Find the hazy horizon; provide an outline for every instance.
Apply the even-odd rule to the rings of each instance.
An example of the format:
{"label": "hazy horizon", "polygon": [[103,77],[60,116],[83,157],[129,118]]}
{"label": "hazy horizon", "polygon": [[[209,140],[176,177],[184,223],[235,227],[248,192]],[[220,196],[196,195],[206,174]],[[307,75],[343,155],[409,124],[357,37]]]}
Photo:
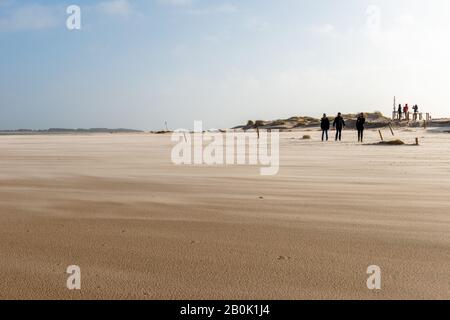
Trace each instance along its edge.
{"label": "hazy horizon", "polygon": [[[164,123],[157,128],[133,128],[120,126],[118,127],[79,127],[81,126],[67,127],[57,126],[45,128],[18,128],[8,129],[0,128],[0,131],[10,131],[31,130],[36,131],[59,130],[94,130],[98,129],[113,130],[124,130],[147,131],[164,131],[166,128],[166,124]],[[318,115],[304,114],[297,114],[290,117],[281,118],[283,117],[275,117],[271,119],[250,119],[244,120],[239,123],[236,123],[230,126],[224,127],[213,127],[209,126],[205,123],[203,123],[204,127],[203,128],[204,130],[217,129],[229,129],[243,125],[245,125],[249,120],[256,121],[260,120],[265,121],[287,120],[292,117],[310,117],[318,119],[322,116],[322,114]],[[194,123],[188,124],[184,127],[170,127],[168,122],[167,126],[169,130],[175,130],[179,129],[194,130]],[[365,113],[371,113],[380,112],[379,110],[369,111],[362,111]],[[357,116],[359,112],[353,112],[347,113]],[[450,119],[450,117],[440,117],[435,119]],[[384,116],[389,118],[391,114],[386,114],[382,112]],[[327,114],[327,116],[332,118],[336,114]],[[201,120],[193,120],[196,121],[203,121]]]}
{"label": "hazy horizon", "polygon": [[[207,128],[227,128],[244,123],[248,120],[269,120],[300,115],[319,117],[324,112],[329,114],[379,111],[390,117],[395,95],[398,103],[418,104],[422,112],[430,112],[434,118],[446,116],[450,100],[447,87],[450,73],[448,36],[450,32],[450,22],[446,16],[450,6],[447,0],[437,0],[432,2],[397,0],[347,0],[344,4],[329,0],[312,1],[296,0],[151,0],[67,1],[45,0],[0,0],[0,129],[97,128],[124,128],[144,130],[164,130],[166,120],[170,129],[191,128],[195,120],[202,120]],[[66,25],[68,5],[78,5],[81,9],[81,30],[67,30]]]}

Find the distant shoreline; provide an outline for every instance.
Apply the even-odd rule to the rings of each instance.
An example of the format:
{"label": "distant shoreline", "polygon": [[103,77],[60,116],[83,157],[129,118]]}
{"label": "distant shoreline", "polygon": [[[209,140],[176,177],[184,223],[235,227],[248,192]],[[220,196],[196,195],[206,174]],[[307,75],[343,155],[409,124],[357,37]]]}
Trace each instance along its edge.
{"label": "distant shoreline", "polygon": [[[62,135],[66,134],[70,135],[85,134],[165,134],[172,133],[172,130],[149,131],[121,128],[112,129],[106,128],[91,128],[87,129],[79,128],[75,129],[65,128],[51,128],[49,129],[36,130],[30,129],[0,130],[0,136],[13,135]],[[320,119],[306,116],[300,116],[287,119],[265,121],[261,120],[249,121],[244,125],[240,125],[228,129],[231,130],[242,130],[244,131],[256,128],[263,130],[269,130],[292,131],[306,129],[320,128]],[[391,125],[397,127],[419,127],[423,125],[423,121],[397,121],[385,116],[379,112],[365,112],[367,120],[366,125],[368,129],[376,129]],[[440,118],[431,120],[426,123],[426,127],[450,127],[450,118]],[[347,128],[352,129],[355,124],[356,114],[345,114],[343,116],[347,123]],[[331,115],[330,119],[334,119]],[[225,130],[218,130],[222,132]]]}
{"label": "distant shoreline", "polygon": [[100,128],[82,129],[76,129],[54,128],[49,128],[51,129],[39,130],[26,129],[10,130],[0,130],[0,135],[51,135],[74,134],[103,134],[107,133],[111,134],[120,133],[146,133],[140,130],[126,129],[121,128],[117,129]]}

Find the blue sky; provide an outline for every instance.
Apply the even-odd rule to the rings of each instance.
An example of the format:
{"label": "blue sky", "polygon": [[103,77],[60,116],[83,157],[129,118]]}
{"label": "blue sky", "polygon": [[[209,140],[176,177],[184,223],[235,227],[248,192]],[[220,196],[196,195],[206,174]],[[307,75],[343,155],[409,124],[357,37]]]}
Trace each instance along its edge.
{"label": "blue sky", "polygon": [[[166,120],[172,129],[193,127],[193,120],[203,120],[206,127],[230,127],[250,119],[272,119],[306,114],[319,117],[322,113],[353,112],[380,110],[387,114],[391,112],[393,95],[402,103],[416,104],[436,117],[449,115],[450,45],[449,1],[391,0],[316,0],[137,0],[71,1],[0,0],[0,129],[66,127],[122,127],[142,129],[162,129]],[[70,31],[66,28],[66,7],[73,4],[81,6],[82,30]]]}

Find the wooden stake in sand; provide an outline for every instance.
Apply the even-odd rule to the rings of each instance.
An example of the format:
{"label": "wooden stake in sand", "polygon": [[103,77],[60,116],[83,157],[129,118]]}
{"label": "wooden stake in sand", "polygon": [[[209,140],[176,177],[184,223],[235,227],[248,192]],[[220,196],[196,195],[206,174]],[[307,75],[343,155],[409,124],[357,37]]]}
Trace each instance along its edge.
{"label": "wooden stake in sand", "polygon": [[416,145],[419,145],[419,139],[417,136],[415,140],[416,140]]}
{"label": "wooden stake in sand", "polygon": [[395,135],[393,129],[390,123],[389,122],[389,127],[391,132],[394,137]]}
{"label": "wooden stake in sand", "polygon": [[381,130],[378,130],[381,140],[382,141],[384,141],[383,136]]}

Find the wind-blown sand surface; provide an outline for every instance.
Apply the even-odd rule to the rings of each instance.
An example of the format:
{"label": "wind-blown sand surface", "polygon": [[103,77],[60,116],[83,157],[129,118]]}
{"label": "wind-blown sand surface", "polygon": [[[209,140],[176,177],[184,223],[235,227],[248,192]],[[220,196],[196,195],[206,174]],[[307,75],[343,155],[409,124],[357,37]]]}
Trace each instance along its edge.
{"label": "wind-blown sand surface", "polygon": [[[0,142],[0,299],[261,299],[337,299],[450,298],[450,135],[442,133],[427,133],[420,128],[409,132],[401,131],[397,133],[406,143],[413,143],[416,136],[420,138],[422,146],[385,146],[357,145],[355,131],[345,131],[343,143],[322,143],[316,131],[281,134],[281,169],[277,176],[259,176],[259,167],[200,167],[174,166],[170,159],[170,135],[125,134],[115,135],[1,136]],[[66,287],[66,267],[79,264],[82,275],[82,291],[69,291]],[[368,291],[366,268],[373,263],[382,267],[382,291]],[[367,131],[367,143],[378,141],[378,132]],[[312,135],[312,141],[300,140],[304,133]]]}

